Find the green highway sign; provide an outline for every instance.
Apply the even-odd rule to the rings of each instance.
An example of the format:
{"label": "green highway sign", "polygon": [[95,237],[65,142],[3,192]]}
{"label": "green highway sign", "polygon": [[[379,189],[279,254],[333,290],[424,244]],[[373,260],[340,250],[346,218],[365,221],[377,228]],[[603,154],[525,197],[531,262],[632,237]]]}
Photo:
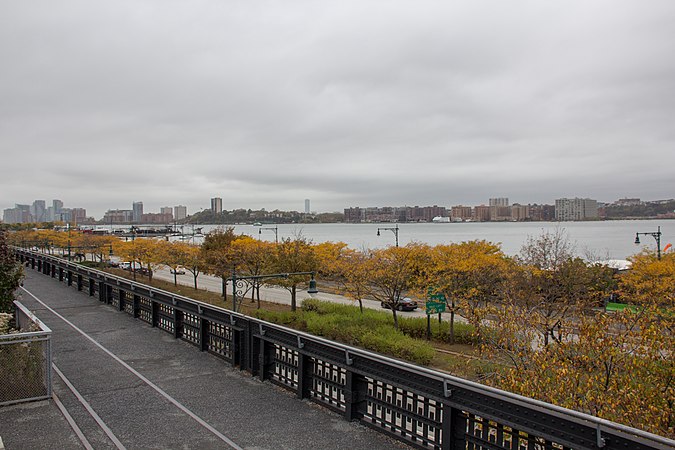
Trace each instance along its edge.
{"label": "green highway sign", "polygon": [[428,315],[440,313],[445,312],[446,307],[446,303],[444,301],[442,302],[427,301],[426,304],[426,314]]}
{"label": "green highway sign", "polygon": [[444,303],[446,302],[446,298],[444,294],[440,293],[442,294],[432,294],[429,296],[431,301]]}

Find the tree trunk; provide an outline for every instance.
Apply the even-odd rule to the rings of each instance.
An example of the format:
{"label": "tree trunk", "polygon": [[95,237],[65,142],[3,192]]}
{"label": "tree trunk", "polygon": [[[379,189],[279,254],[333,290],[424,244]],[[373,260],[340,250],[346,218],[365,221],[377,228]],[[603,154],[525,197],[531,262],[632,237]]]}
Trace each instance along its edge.
{"label": "tree trunk", "polygon": [[291,311],[295,312],[296,310],[296,285],[293,285],[291,288]]}
{"label": "tree trunk", "polygon": [[360,313],[363,314],[363,305],[362,300],[360,297],[358,300],[359,303]]}
{"label": "tree trunk", "polygon": [[390,303],[393,316],[394,324],[395,329],[398,330],[398,322],[397,311],[396,307],[392,304],[391,305]]}
{"label": "tree trunk", "polygon": [[198,288],[198,281],[197,283],[198,276],[197,274],[193,274],[194,280],[194,289],[197,290]]}
{"label": "tree trunk", "polygon": [[174,285],[177,286],[177,274],[176,272],[178,271],[174,270]]}

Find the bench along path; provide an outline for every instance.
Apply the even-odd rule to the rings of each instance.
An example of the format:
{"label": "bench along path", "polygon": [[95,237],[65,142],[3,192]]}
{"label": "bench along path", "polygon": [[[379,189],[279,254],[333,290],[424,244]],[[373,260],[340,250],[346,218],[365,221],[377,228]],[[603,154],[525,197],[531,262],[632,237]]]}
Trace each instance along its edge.
{"label": "bench along path", "polygon": [[349,449],[403,448],[401,444],[355,423],[345,422],[343,418],[307,401],[302,401],[270,383],[264,383],[230,367],[227,363],[161,331],[150,327],[54,280],[26,270],[27,276],[20,300],[53,330],[53,339],[55,392],[93,448],[160,448]]}

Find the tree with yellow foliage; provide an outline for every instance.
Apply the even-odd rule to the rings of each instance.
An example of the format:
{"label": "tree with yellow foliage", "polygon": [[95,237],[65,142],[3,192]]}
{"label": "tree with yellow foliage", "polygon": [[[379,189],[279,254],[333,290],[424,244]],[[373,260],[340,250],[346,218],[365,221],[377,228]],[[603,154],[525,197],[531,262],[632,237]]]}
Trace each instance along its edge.
{"label": "tree with yellow foliage", "polygon": [[189,252],[190,245],[186,243],[178,241],[173,242],[167,241],[157,241],[158,246],[159,258],[161,260],[162,264],[170,268],[174,278],[174,285],[177,286],[177,274],[179,267],[187,265],[187,256]]}
{"label": "tree with yellow foliage", "polygon": [[492,300],[500,297],[504,281],[513,265],[505,256],[498,245],[482,240],[476,240],[446,245],[439,245],[431,249],[431,264],[427,279],[422,280],[427,286],[420,286],[420,291],[429,288],[434,292],[444,294],[450,316],[450,343],[454,343],[454,326],[456,314],[463,315],[473,326],[480,338],[482,323],[486,316],[485,306]]}
{"label": "tree with yellow foliage", "polygon": [[[316,270],[317,264],[313,246],[303,236],[297,236],[294,238],[287,238],[282,240],[279,244],[275,245],[272,261],[270,268],[275,272],[280,273],[310,272]],[[308,281],[308,275],[290,275],[286,278],[279,278],[269,279],[268,283],[280,286],[288,290],[291,295],[291,310],[296,312],[297,306],[297,292],[298,286]]]}
{"label": "tree with yellow foliage", "polygon": [[[620,277],[621,292],[626,300],[638,306],[619,312],[607,312],[596,310],[577,311],[556,334],[556,339],[547,342],[542,339],[541,316],[519,303],[494,303],[490,311],[492,320],[487,349],[494,351],[496,356],[507,357],[509,364],[487,381],[501,388],[669,437],[675,437],[675,359],[673,353],[675,346],[675,306],[673,302],[673,282],[675,278],[675,258],[660,261],[648,254],[633,256],[634,270]],[[592,271],[598,269],[593,266],[583,269],[574,262],[574,273]],[[559,267],[564,271],[567,264],[561,261]]]}
{"label": "tree with yellow foliage", "polygon": [[[231,249],[236,266],[240,273],[249,276],[256,276],[268,273],[271,269],[275,248],[275,244],[265,241],[256,240],[247,236],[245,236],[232,242]],[[257,308],[260,309],[260,289],[262,282],[260,279],[249,279],[244,281],[250,286],[247,290],[251,292],[251,302],[257,301]]]}
{"label": "tree with yellow foliage", "polygon": [[149,280],[149,284],[152,284],[153,272],[163,265],[162,258],[162,254],[160,248],[161,244],[157,240],[149,238],[137,238],[131,241],[120,241],[114,244],[113,249],[115,254],[119,255],[123,259],[132,263],[132,271],[134,280],[136,280],[137,273],[136,266],[142,272],[146,272]]}
{"label": "tree with yellow foliage", "polygon": [[397,312],[403,308],[401,302],[407,293],[419,285],[419,280],[425,278],[429,262],[429,250],[426,245],[411,243],[403,247],[389,247],[372,251],[369,258],[363,259],[362,264],[363,270],[362,274],[368,274],[368,280],[366,286],[368,294],[392,311],[394,326],[398,330],[398,319]]}
{"label": "tree with yellow foliage", "polygon": [[226,296],[226,289],[227,281],[236,265],[235,255],[232,251],[232,243],[237,240],[242,238],[242,235],[237,235],[232,227],[220,228],[220,227],[206,234],[204,241],[201,246],[202,255],[207,264],[210,273],[221,278],[222,282],[223,290],[222,294],[224,299]]}
{"label": "tree with yellow foliage", "polygon": [[208,264],[205,259],[203,252],[199,246],[189,244],[184,249],[185,253],[183,266],[192,274],[194,283],[194,289],[198,290],[198,276],[208,268]]}
{"label": "tree with yellow foliage", "polygon": [[369,250],[360,251],[348,248],[346,243],[340,242],[336,243],[332,242],[326,242],[314,246],[317,259],[318,273],[324,278],[330,280],[336,284],[340,292],[349,298],[357,301],[361,312],[363,312],[363,298],[368,294],[368,276],[365,266],[366,262],[369,257]]}

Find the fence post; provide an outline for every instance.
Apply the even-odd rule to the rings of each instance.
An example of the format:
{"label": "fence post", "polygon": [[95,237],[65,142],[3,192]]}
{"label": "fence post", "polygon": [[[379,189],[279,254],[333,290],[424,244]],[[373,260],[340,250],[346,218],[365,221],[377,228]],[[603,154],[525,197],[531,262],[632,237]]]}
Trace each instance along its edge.
{"label": "fence post", "polygon": [[174,305],[173,310],[174,333],[174,338],[180,338],[181,336],[182,322],[182,311],[178,310]]}
{"label": "fence post", "polygon": [[275,349],[274,345],[260,338],[259,352],[258,356],[259,362],[259,377],[261,381],[269,378],[269,368],[274,362],[274,355]]}
{"label": "fence post", "polygon": [[345,401],[346,403],[344,416],[347,421],[359,420],[363,414],[361,411],[366,399],[368,385],[365,378],[347,369],[346,375],[346,379],[344,391]]}
{"label": "fence post", "polygon": [[450,450],[465,449],[466,445],[465,436],[466,438],[466,433],[467,421],[461,410],[451,407],[448,403],[443,403],[442,420],[442,439],[441,446],[442,450]]}
{"label": "fence post", "polygon": [[298,378],[297,397],[301,399],[308,398],[310,395],[312,384],[313,366],[311,358],[309,356],[302,353],[298,349]]}
{"label": "fence post", "polygon": [[208,338],[209,322],[204,317],[200,317],[200,346],[199,344],[200,351],[206,351],[208,348],[208,344],[209,340]]}

